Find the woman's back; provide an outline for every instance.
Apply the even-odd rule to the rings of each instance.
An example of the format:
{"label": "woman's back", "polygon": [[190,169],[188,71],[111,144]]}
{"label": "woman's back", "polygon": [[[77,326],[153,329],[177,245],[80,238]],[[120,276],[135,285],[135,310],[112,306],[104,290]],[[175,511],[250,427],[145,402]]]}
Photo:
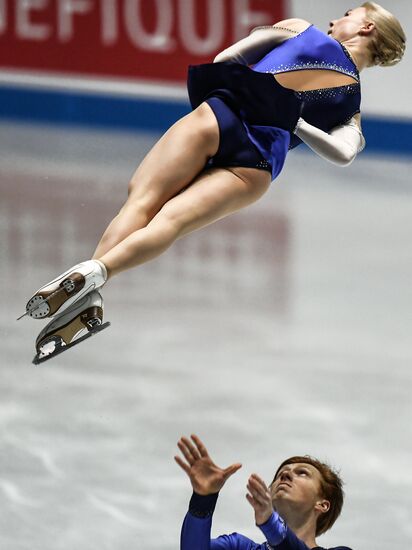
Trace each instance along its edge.
{"label": "woman's back", "polygon": [[278,83],[285,87],[298,91],[316,90],[322,88],[332,88],[359,83],[359,74],[356,67],[347,50],[338,42],[305,21],[300,21],[297,26],[304,27],[303,31],[277,45],[253,66],[254,71],[273,74]]}

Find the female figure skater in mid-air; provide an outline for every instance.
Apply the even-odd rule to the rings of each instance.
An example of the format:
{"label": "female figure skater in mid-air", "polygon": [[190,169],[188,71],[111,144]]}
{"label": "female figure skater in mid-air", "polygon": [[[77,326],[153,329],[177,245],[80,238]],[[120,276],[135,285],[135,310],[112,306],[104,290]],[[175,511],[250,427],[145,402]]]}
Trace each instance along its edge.
{"label": "female figure skater in mid-air", "polygon": [[26,313],[33,318],[55,317],[41,332],[36,340],[37,361],[51,357],[101,328],[103,319],[102,298],[97,290],[112,276],[157,257],[177,239],[251,204],[262,196],[281,170],[288,150],[303,141],[320,156],[340,165],[348,165],[365,145],[360,126],[360,91],[359,72],[368,66],[391,66],[402,59],[405,48],[405,35],[397,19],[378,4],[367,2],[360,7],[349,10],[342,18],[331,21],[327,35],[302,19],[283,20],[273,26],[256,28],[250,35],[219,54],[214,63],[189,67],[188,89],[193,111],[173,125],[145,157],[131,179],[127,201],[103,234],[92,259],[76,265],[37,291],[26,306]]}

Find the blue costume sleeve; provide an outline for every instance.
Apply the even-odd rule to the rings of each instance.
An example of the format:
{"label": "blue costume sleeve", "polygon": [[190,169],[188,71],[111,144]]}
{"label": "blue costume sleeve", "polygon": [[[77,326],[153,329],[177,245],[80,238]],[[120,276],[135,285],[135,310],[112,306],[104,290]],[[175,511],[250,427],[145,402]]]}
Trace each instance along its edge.
{"label": "blue costume sleeve", "polygon": [[[294,532],[289,529],[281,517],[274,511],[266,523],[258,526],[264,535],[268,543],[267,550],[310,550],[308,546],[294,534]],[[350,550],[348,547],[338,547],[330,550]],[[325,550],[318,546],[319,550]]]}
{"label": "blue costume sleeve", "polygon": [[272,514],[266,523],[258,526],[264,535],[268,543],[270,549],[277,550],[309,550],[308,546],[295,535],[287,526],[283,519],[278,515],[276,511],[273,511]]}
{"label": "blue costume sleeve", "polygon": [[285,523],[281,517],[276,513],[278,512],[273,511],[270,517],[265,523],[258,526],[264,535],[268,543],[273,547],[277,546],[285,540],[287,536],[288,529]]}
{"label": "blue costume sleeve", "polygon": [[257,550],[262,548],[262,546],[241,535],[236,533],[221,536],[215,539],[210,539],[211,533],[212,516],[218,497],[218,493],[211,495],[203,496],[193,493],[190,503],[188,512],[185,517],[182,528],[180,550]]}

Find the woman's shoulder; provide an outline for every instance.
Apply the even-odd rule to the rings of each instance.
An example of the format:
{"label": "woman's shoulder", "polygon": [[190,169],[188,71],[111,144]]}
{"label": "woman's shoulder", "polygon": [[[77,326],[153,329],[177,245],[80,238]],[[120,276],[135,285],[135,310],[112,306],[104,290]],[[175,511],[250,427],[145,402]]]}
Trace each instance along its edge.
{"label": "woman's shoulder", "polygon": [[270,25],[255,27],[252,31],[252,33],[259,30],[276,29],[284,31],[288,31],[292,34],[299,34],[311,27],[314,25],[305,20],[296,18],[291,18],[289,19],[282,20],[272,25]]}
{"label": "woman's shoulder", "polygon": [[290,18],[278,22],[273,25],[274,28],[278,27],[279,28],[284,28],[292,31],[298,33],[300,33],[304,31],[308,28],[312,26],[312,24],[304,19],[296,18]]}

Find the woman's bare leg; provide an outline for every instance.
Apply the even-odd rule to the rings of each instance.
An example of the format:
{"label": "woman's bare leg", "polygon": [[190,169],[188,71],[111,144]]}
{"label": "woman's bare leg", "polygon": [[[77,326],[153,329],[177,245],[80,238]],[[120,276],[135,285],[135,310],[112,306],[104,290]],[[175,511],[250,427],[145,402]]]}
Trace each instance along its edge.
{"label": "woman's bare leg", "polygon": [[154,146],[144,159],[134,174],[129,184],[129,195],[127,201],[118,214],[108,226],[99,243],[93,257],[98,258],[103,255],[133,232],[147,225],[165,203],[189,184],[203,169],[208,159],[216,153],[219,143],[219,129],[213,110],[204,102],[197,109],[174,124]]}
{"label": "woman's bare leg", "polygon": [[263,195],[270,185],[270,174],[266,171],[250,168],[233,168],[231,169],[209,169],[200,174],[188,188],[168,201],[146,227],[134,232],[113,248],[99,258],[105,265],[110,276],[144,263],[156,257],[166,250],[177,239],[195,230],[203,227],[254,202]]}

